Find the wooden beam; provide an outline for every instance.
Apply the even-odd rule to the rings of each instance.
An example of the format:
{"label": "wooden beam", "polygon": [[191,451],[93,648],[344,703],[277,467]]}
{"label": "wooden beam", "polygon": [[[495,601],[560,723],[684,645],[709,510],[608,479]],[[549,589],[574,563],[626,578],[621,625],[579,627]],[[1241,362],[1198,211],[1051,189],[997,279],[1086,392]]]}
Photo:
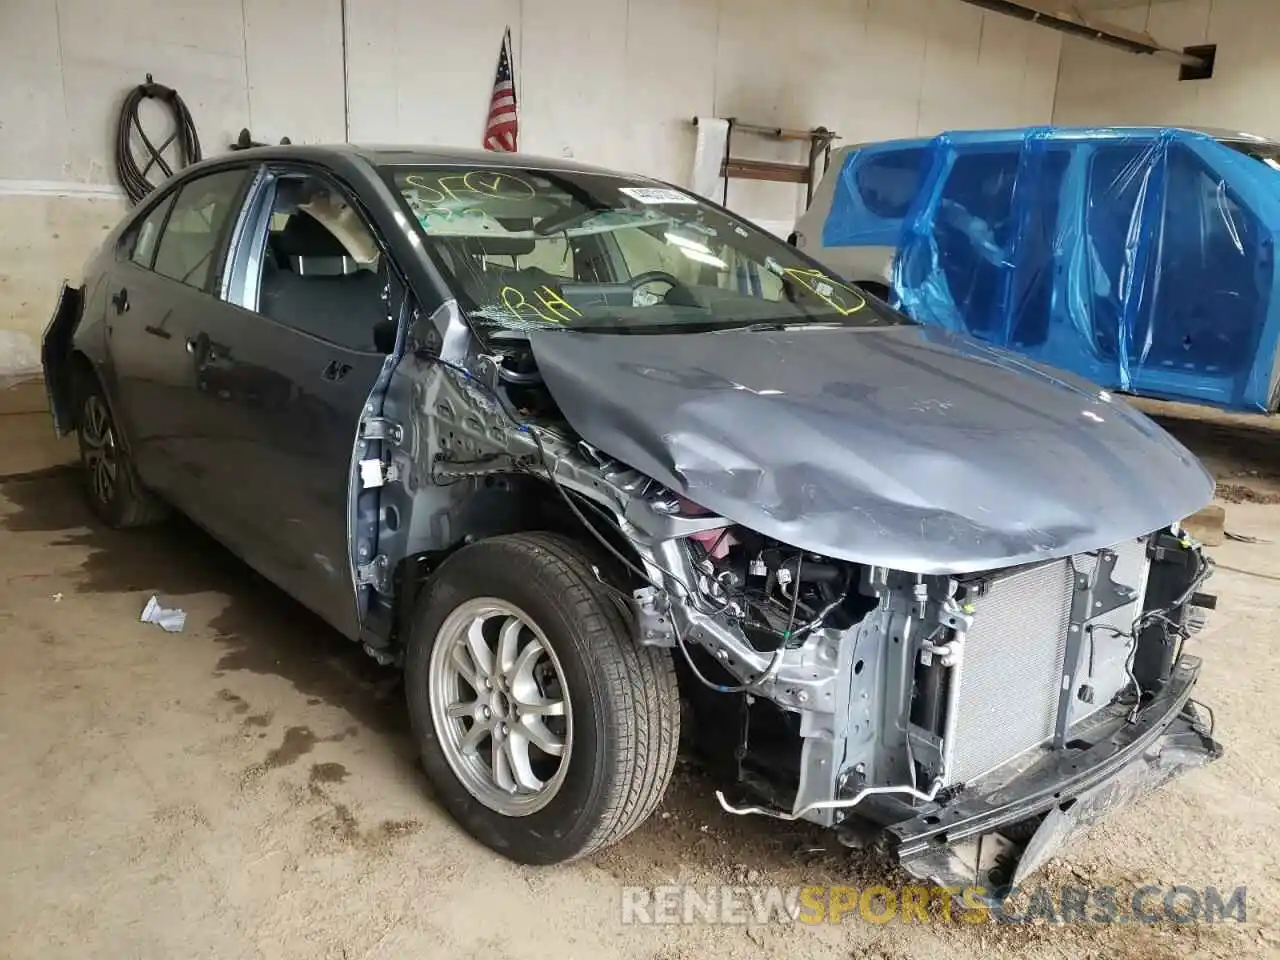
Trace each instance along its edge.
{"label": "wooden beam", "polygon": [[805,165],[769,161],[729,158],[722,165],[721,176],[728,178],[745,179],[780,182],[808,183],[811,175],[810,168]]}
{"label": "wooden beam", "polygon": [[1149,34],[1089,18],[1064,0],[962,0],[972,5],[1046,26],[1063,32],[1119,47],[1134,53],[1157,54],[1177,61],[1185,65],[1200,68],[1205,66],[1203,59],[1160,44]]}

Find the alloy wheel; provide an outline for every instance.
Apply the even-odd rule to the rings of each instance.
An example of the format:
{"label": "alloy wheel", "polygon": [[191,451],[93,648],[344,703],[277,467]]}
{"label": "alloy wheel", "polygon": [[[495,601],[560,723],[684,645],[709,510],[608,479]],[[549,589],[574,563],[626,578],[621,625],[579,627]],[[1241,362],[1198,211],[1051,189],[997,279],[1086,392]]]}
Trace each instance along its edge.
{"label": "alloy wheel", "polygon": [[468,792],[484,805],[505,816],[518,817],[536,813],[554,798],[565,778],[572,747],[572,712],[563,670],[543,631],[516,606],[495,598],[477,598],[460,604],[442,623],[430,656],[428,680],[433,725],[448,764]]}
{"label": "alloy wheel", "polygon": [[83,456],[93,495],[103,506],[111,503],[116,491],[119,467],[119,453],[110,414],[101,398],[91,394],[85,401],[80,432],[83,443]]}

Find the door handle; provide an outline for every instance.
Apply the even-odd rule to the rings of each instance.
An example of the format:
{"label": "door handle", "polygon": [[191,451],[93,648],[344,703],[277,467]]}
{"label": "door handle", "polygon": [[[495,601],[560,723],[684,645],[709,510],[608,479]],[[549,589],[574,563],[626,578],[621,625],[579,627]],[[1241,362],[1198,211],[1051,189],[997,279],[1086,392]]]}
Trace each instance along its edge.
{"label": "door handle", "polygon": [[159,327],[149,324],[144,326],[144,331],[147,333],[161,338],[167,340],[172,338],[172,334],[161,327]]}
{"label": "door handle", "polygon": [[129,310],[129,301],[127,288],[122,287],[119,291],[112,295],[111,302],[115,308],[117,314],[123,314]]}
{"label": "door handle", "polygon": [[229,358],[229,351],[225,346],[221,346],[213,342],[207,335],[202,333],[194,337],[187,337],[185,341],[186,352],[196,357],[197,363],[201,365],[213,361]]}

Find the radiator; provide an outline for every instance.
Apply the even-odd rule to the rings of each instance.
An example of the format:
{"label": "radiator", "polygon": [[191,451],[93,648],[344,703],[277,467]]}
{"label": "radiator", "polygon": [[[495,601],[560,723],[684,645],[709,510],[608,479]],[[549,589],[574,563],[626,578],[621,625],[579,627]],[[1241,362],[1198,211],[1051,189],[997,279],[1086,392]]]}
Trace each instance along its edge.
{"label": "radiator", "polygon": [[[1055,731],[1069,625],[1074,578],[1072,563],[1082,574],[1092,571],[1097,556],[1087,554],[1019,570],[993,580],[984,596],[976,599],[972,627],[966,639],[957,715],[951,784],[974,780],[1050,740]],[[1128,641],[1104,630],[1094,633],[1093,671],[1088,681],[1095,691],[1094,703],[1074,702],[1069,720],[1074,723],[1106,705],[1125,687]],[[1112,548],[1118,555],[1113,579],[1136,589],[1138,599],[1095,620],[1126,632],[1139,611],[1147,566],[1144,540],[1132,540]],[[1089,641],[1082,644],[1081,663],[1088,669]]]}

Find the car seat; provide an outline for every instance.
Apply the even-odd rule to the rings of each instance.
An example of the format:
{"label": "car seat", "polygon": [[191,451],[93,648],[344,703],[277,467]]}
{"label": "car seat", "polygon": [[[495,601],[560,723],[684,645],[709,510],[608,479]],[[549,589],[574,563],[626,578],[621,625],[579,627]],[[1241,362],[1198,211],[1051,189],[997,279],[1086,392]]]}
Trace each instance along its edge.
{"label": "car seat", "polygon": [[262,314],[294,329],[345,346],[366,350],[376,350],[375,328],[387,320],[387,306],[383,296],[385,282],[381,273],[364,268],[353,259],[339,240],[311,215],[301,211],[291,214],[283,230],[269,235],[268,254],[264,262],[259,308]]}

